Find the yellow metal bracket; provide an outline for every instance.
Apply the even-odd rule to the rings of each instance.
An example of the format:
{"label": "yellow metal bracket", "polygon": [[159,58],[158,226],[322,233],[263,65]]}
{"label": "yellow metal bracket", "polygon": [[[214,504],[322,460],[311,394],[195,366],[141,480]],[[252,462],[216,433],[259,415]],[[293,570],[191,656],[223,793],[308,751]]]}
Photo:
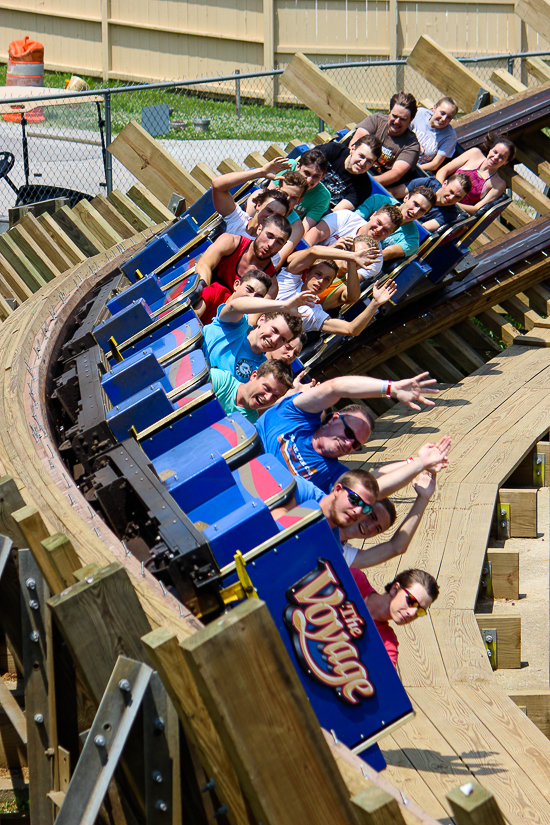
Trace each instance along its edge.
{"label": "yellow metal bracket", "polygon": [[237,551],[234,556],[237,574],[239,581],[223,589],[220,594],[225,604],[235,601],[240,601],[246,598],[259,598],[258,594],[246,569],[246,563],[241,551]]}
{"label": "yellow metal bracket", "polygon": [[109,344],[112,356],[116,362],[120,362],[124,360],[122,354],[119,349],[116,341],[112,335],[109,339]]}

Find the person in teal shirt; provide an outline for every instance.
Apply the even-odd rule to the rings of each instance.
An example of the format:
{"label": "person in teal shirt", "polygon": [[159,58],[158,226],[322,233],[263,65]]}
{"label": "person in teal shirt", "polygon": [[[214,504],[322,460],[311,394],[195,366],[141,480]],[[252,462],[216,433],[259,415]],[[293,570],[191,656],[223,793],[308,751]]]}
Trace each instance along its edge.
{"label": "person in teal shirt", "polygon": [[[302,220],[305,233],[315,226],[329,210],[331,196],[326,186],[321,182],[328,168],[328,161],[324,154],[317,149],[311,149],[303,153],[299,159],[286,159],[289,170],[296,171],[305,177],[308,183],[308,189],[291,214]],[[275,180],[275,184],[282,177],[281,173]],[[292,216],[287,217],[292,223]]]}
{"label": "person in teal shirt", "polygon": [[392,204],[398,206],[403,216],[403,221],[400,227],[394,232],[381,241],[384,261],[410,256],[419,249],[419,232],[416,220],[424,216],[435,204],[435,195],[432,190],[424,186],[418,186],[400,202],[388,194],[373,194],[356,209],[366,220],[384,204]]}
{"label": "person in teal shirt", "polygon": [[242,383],[229,372],[221,369],[212,368],[210,374],[210,381],[216,395],[227,415],[237,410],[253,423],[257,422],[260,412],[279,401],[293,385],[294,375],[288,363],[275,359],[266,361],[253,371],[247,383]]}

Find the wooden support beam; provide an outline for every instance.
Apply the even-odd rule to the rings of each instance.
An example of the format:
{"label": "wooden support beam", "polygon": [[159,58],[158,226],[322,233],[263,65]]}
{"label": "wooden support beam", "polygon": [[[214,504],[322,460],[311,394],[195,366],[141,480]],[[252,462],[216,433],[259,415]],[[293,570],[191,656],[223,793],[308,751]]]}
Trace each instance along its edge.
{"label": "wooden support beam", "polygon": [[107,199],[127,222],[133,227],[136,232],[141,232],[148,228],[152,228],[155,224],[146,214],[118,189],[114,189],[107,197]]}
{"label": "wooden support beam", "polygon": [[217,168],[220,174],[226,174],[232,172],[238,172],[243,171],[243,167],[238,164],[231,158],[226,158],[220,162]]}
{"label": "wooden support beam", "polygon": [[407,61],[408,64],[443,93],[454,98],[466,113],[471,112],[480,89],[492,93],[491,89],[475,74],[450,55],[428,35],[422,35],[414,47]]}
{"label": "wooden support beam", "polygon": [[[317,720],[266,605],[258,599],[250,599],[182,643],[181,650],[208,712],[212,718],[231,760],[254,815],[258,820],[271,825],[286,825],[290,822],[314,822],[318,825],[348,825],[353,816],[349,795],[326,744]],[[288,731],[292,731],[292,746],[288,740]],[[302,768],[308,766],[307,774]]]}
{"label": "wooden support beam", "polygon": [[33,294],[33,290],[29,288],[26,282],[12,266],[6,258],[0,254],[0,276],[10,290],[11,289],[21,303]]}
{"label": "wooden support beam", "polygon": [[313,141],[313,145],[318,146],[324,144],[330,141],[332,137],[329,132],[325,131],[318,133],[314,136]]}
{"label": "wooden support beam", "polygon": [[167,221],[172,222],[174,219],[174,214],[151,192],[146,187],[139,183],[136,183],[128,190],[127,195],[131,200],[157,224]]}
{"label": "wooden support beam", "polygon": [[403,378],[408,378],[417,375],[421,372],[425,371],[425,367],[418,364],[411,356],[409,352],[403,352],[388,359],[386,363]]}
{"label": "wooden support beam", "polygon": [[[285,157],[285,153],[284,149],[280,146],[275,144],[271,144],[264,152],[264,156],[268,161],[272,161],[278,157]],[[313,141],[315,144],[315,137]]]}
{"label": "wooden support beam", "polygon": [[513,192],[520,196],[528,205],[533,207],[536,211],[542,215],[550,211],[550,199],[540,191],[537,187],[515,171],[510,176],[509,172],[502,170],[501,175],[511,187]]}
{"label": "wooden support beam", "polygon": [[505,346],[509,346],[519,334],[518,330],[500,314],[494,308],[488,308],[477,316],[481,322],[491,330],[496,336],[502,340]]}
{"label": "wooden support beam", "polygon": [[515,550],[508,550],[505,548],[488,548],[487,553],[487,560],[491,565],[491,575],[493,595],[495,599],[506,599],[515,600],[519,598],[519,551]]}
{"label": "wooden support beam", "polygon": [[45,213],[38,217],[38,222],[54,243],[58,245],[63,254],[69,259],[73,266],[84,261],[88,256],[81,250],[61,227],[53,221],[52,215]]}
{"label": "wooden support beam", "polygon": [[519,80],[515,78],[513,74],[503,69],[496,69],[491,76],[491,82],[503,91],[508,95],[513,95],[519,92],[525,91],[529,88]]}
{"label": "wooden support beam", "polygon": [[303,145],[303,140],[296,138],[297,139],[293,139],[287,144],[285,148],[285,152],[288,154],[294,150],[296,148],[301,145]]}
{"label": "wooden support beam", "polygon": [[529,143],[528,137],[526,140],[520,140],[516,145],[516,156],[515,161],[523,164],[542,180],[545,184],[550,185],[550,162],[537,152]]}
{"label": "wooden support beam", "polygon": [[352,797],[352,803],[355,809],[356,818],[361,825],[405,825],[405,821],[396,800],[382,789],[375,787],[371,787]]}
{"label": "wooden support beam", "polygon": [[521,208],[521,206],[516,203],[511,203],[504,211],[502,214],[502,218],[508,222],[514,228],[520,228],[531,222],[532,219],[526,211],[527,210]]}
{"label": "wooden support beam", "polygon": [[540,36],[546,40],[550,40],[550,3],[545,0],[516,0],[515,7],[515,13]]}
{"label": "wooden support beam", "polygon": [[267,161],[265,157],[260,153],[256,151],[252,151],[245,159],[244,162],[247,167],[252,169],[259,168],[263,167]]}
{"label": "wooden support beam", "polygon": [[464,379],[464,375],[434,346],[426,342],[422,342],[411,348],[411,353],[414,357],[422,360],[426,365],[426,369],[429,369],[430,373],[440,381],[450,383],[458,383]]}
{"label": "wooden support beam", "polygon": [[530,308],[542,316],[546,316],[550,315],[550,289],[545,284],[541,283],[526,289],[524,293],[528,300]]}
{"label": "wooden support beam", "polygon": [[2,289],[2,285],[0,285],[0,321],[4,321],[12,314],[14,310],[8,305],[4,297],[1,293]]}
{"label": "wooden support beam", "polygon": [[324,72],[317,68],[314,63],[302,54],[295,54],[280,78],[280,82],[293,94],[319,117],[334,128],[339,129],[344,127],[349,121],[360,122],[369,114],[369,110],[360,104],[357,100],[347,93]]}
{"label": "wooden support beam", "polygon": [[534,689],[522,690],[507,691],[508,695],[516,705],[524,707],[527,716],[539,729],[546,736],[550,739],[550,690]]}
{"label": "wooden support beam", "polygon": [[[527,453],[527,454],[507,480],[507,484],[511,487],[529,487],[536,486],[534,482],[534,467],[535,455],[539,454],[543,456],[545,464],[544,481],[540,486],[546,487],[550,486],[550,443],[547,441],[541,441],[536,443],[535,447]],[[540,477],[538,477],[536,482],[540,483]]]}
{"label": "wooden support beam", "polygon": [[456,325],[452,329],[475,350],[483,357],[492,357],[492,353],[500,353],[502,350],[497,341],[482,329],[472,320],[469,319]]}
{"label": "wooden support beam", "polygon": [[530,309],[528,302],[522,299],[519,294],[508,299],[501,301],[501,307],[528,331],[532,329],[536,326],[538,321],[543,320],[534,310]]}
{"label": "wooden support beam", "polygon": [[107,249],[112,247],[124,240],[93,206],[86,200],[81,200],[73,209],[74,214],[78,216],[84,225],[97,240],[101,247]]}
{"label": "wooden support beam", "polygon": [[12,516],[21,529],[25,537],[26,544],[30,549],[45,579],[52,594],[61,592],[66,586],[50,556],[43,545],[43,541],[49,538],[50,534],[39,511],[34,507],[28,505],[18,510],[13,512]]}
{"label": "wooden support beam", "polygon": [[64,231],[78,248],[83,252],[86,257],[92,257],[105,249],[105,246],[97,240],[96,236],[90,231],[77,214],[67,207],[63,207],[52,216],[53,221]]}
{"label": "wooden support beam", "polygon": [[255,821],[250,812],[232,764],[212,719],[204,705],[195,681],[184,658],[175,635],[166,628],[161,627],[142,637],[142,641],[162,681],[183,725],[186,736],[197,752],[200,760],[208,776],[214,779],[219,799],[231,812],[232,825],[251,825]]}
{"label": "wooden support beam", "polygon": [[41,541],[41,543],[53,567],[57,572],[58,581],[63,582],[62,590],[76,583],[77,580],[74,575],[75,571],[81,568],[81,563],[75,550],[70,540],[62,533],[57,533]]}
{"label": "wooden support beam", "polygon": [[136,234],[135,228],[122,216],[108,199],[100,193],[90,202],[93,207],[122,239],[127,239]]}
{"label": "wooden support beam", "polygon": [[497,655],[497,669],[516,669],[521,667],[521,617],[517,615],[497,615],[493,613],[475,614],[480,631],[484,629],[495,629],[497,633],[496,639]]}
{"label": "wooden support beam", "polygon": [[543,83],[550,81],[550,66],[540,57],[525,58],[524,64],[526,71],[537,80]]}
{"label": "wooden support beam", "polygon": [[469,373],[473,372],[483,366],[487,359],[483,359],[472,347],[453,330],[449,330],[440,333],[433,339],[438,346],[451,357],[464,369]]}
{"label": "wooden support beam", "polygon": [[35,292],[47,282],[44,279],[32,263],[25,255],[19,247],[15,239],[10,237],[8,231],[0,236],[0,253],[8,262],[13,269],[16,270],[19,276],[26,284],[31,291]]}
{"label": "wooden support beam", "polygon": [[61,271],[48,257],[44,250],[42,250],[40,245],[27,233],[23,225],[20,222],[6,233],[6,237],[12,238],[15,243],[45,282],[49,282],[59,275]]}
{"label": "wooden support beam", "polygon": [[58,244],[54,243],[51,238],[35,216],[29,213],[22,218],[14,229],[23,229],[32,239],[38,246],[42,253],[48,257],[60,273],[64,272],[72,266],[74,262],[65,254]]}
{"label": "wooden support beam", "polygon": [[192,169],[191,174],[199,183],[207,189],[211,187],[213,179],[218,176],[216,171],[212,169],[209,165],[203,162],[200,162]]}
{"label": "wooden support beam", "polygon": [[92,699],[99,704],[119,654],[150,664],[149,660],[141,642],[141,637],[150,631],[150,626],[126,571],[120,563],[114,562],[83,581],[77,583],[49,599],[48,602],[75,663],[79,669]]}
{"label": "wooden support beam", "polygon": [[83,581],[87,577],[94,575],[102,569],[97,563],[92,562],[72,572],[76,581]]}
{"label": "wooden support beam", "polygon": [[465,783],[474,786],[468,795],[459,787],[448,792],[446,796],[451,806],[453,815],[458,825],[505,825],[505,821],[496,801],[490,792],[477,783]]}
{"label": "wooden support beam", "polygon": [[27,729],[25,716],[19,705],[6,685],[4,681],[0,677],[0,705],[8,717],[13,727],[17,733],[23,745],[27,745]]}
{"label": "wooden support beam", "polygon": [[181,195],[185,198],[188,205],[194,203],[206,190],[153,138],[137,123],[137,122],[132,120],[123,129],[107,149],[115,157],[167,207],[173,193]]}
{"label": "wooden support beam", "polygon": [[535,538],[537,534],[537,488],[533,487],[521,488],[513,488],[501,487],[498,494],[494,522],[495,528],[499,510],[505,504],[510,506],[510,538]]}

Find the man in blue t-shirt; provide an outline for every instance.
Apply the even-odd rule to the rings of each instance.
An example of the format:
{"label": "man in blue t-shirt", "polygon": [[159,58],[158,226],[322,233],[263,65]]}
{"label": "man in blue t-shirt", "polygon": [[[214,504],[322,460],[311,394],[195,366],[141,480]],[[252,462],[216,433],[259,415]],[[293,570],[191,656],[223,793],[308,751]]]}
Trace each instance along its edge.
{"label": "man in blue t-shirt", "polygon": [[[302,296],[306,294],[306,304],[313,304],[317,298],[310,293],[301,293],[285,301],[253,297],[241,297],[230,299],[218,309],[216,316],[212,322],[204,327],[203,333],[204,337],[203,351],[209,360],[211,366],[227,371],[243,383],[248,381],[251,375],[266,359],[266,352],[274,350],[302,333],[302,324],[297,308],[303,304]],[[256,326],[249,325],[247,313],[259,315]]]}
{"label": "man in blue t-shirt", "polygon": [[[329,415],[323,423],[321,414],[344,397],[354,399],[373,397],[391,397],[402,401],[413,409],[420,409],[417,400],[432,407],[433,403],[424,396],[438,391],[429,387],[436,381],[427,377],[427,372],[414,378],[390,382],[364,376],[344,376],[331,379],[301,393],[285,399],[265,413],[256,425],[265,451],[278,457],[293,474],[308,479],[327,494],[345,469],[338,459],[359,449],[368,440],[374,425],[372,417],[364,405],[352,404]],[[384,472],[382,492],[385,496],[402,486],[402,476],[410,480],[419,472],[412,461],[403,472],[403,462],[399,462],[399,486],[388,481],[392,473]]]}
{"label": "man in blue t-shirt", "polygon": [[361,204],[356,211],[362,215],[367,221],[383,204],[390,204],[397,205],[401,212],[403,220],[401,226],[394,232],[381,241],[384,261],[410,256],[418,250],[419,244],[419,234],[418,227],[415,222],[428,212],[435,204],[435,196],[431,189],[421,186],[416,186],[411,192],[407,193],[401,204],[396,198],[389,195],[379,194],[372,195]]}
{"label": "man in blue t-shirt", "polygon": [[435,205],[419,219],[426,230],[430,232],[436,232],[441,226],[453,224],[459,217],[465,217],[464,213],[456,206],[472,189],[472,179],[464,173],[457,172],[451,176],[442,184],[434,177],[414,179],[407,183],[391,188],[391,194],[397,198],[403,198],[412,193],[415,188],[422,186],[431,189],[435,196]]}

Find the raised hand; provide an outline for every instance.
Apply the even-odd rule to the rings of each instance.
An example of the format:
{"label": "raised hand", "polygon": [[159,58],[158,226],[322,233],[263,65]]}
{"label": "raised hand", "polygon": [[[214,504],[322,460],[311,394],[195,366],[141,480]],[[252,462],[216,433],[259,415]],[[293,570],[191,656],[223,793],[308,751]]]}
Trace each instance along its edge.
{"label": "raised hand", "polygon": [[[439,390],[430,386],[437,383],[436,379],[429,378],[429,372],[425,372],[409,379],[404,379],[393,383],[392,389],[392,396],[410,408],[416,410],[420,410],[419,402],[427,406],[434,406],[434,402],[430,399],[426,398],[426,394],[438,394]],[[394,397],[393,392],[396,392]]]}
{"label": "raised hand", "polygon": [[423,471],[413,480],[413,485],[418,497],[428,500],[431,498],[435,490],[437,473],[434,471]]}
{"label": "raised hand", "polygon": [[276,176],[289,169],[291,165],[289,161],[282,157],[278,157],[265,165],[262,169],[262,176],[272,181]]}
{"label": "raised hand", "polygon": [[420,448],[418,455],[422,461],[425,470],[431,470],[438,472],[449,464],[447,456],[451,446],[451,439],[449,435],[444,435],[437,444],[427,443]]}
{"label": "raised hand", "polygon": [[308,291],[303,291],[298,293],[282,302],[285,311],[295,315],[299,315],[299,308],[302,307],[312,306],[320,301],[315,293]]}
{"label": "raised hand", "polygon": [[378,281],[373,284],[373,300],[380,306],[388,302],[397,290],[397,285],[393,280],[389,280],[384,283],[382,287],[378,287]]}
{"label": "raised hand", "polygon": [[381,253],[377,246],[372,246],[354,252],[354,258],[356,263],[359,268],[367,267],[373,263],[381,257]]}

